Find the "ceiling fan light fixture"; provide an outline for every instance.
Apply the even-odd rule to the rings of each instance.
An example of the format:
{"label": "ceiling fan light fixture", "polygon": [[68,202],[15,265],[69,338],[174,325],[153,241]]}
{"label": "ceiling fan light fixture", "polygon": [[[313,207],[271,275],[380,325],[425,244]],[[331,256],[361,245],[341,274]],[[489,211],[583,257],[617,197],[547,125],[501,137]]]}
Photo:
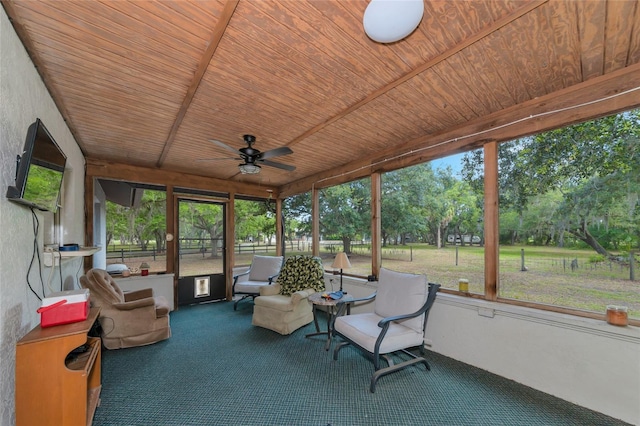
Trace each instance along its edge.
{"label": "ceiling fan light fixture", "polygon": [[243,174],[257,174],[259,173],[261,168],[259,165],[253,164],[244,163],[239,165],[240,172]]}
{"label": "ceiling fan light fixture", "polygon": [[368,37],[377,42],[382,43],[392,43],[403,39],[412,33],[418,26],[424,14],[424,0],[371,0],[364,13],[363,20],[363,27]]}

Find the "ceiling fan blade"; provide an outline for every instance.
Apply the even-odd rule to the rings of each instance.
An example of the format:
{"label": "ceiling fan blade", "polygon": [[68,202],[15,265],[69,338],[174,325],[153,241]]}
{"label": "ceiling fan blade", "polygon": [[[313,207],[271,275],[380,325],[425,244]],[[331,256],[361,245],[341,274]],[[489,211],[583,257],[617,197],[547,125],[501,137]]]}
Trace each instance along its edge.
{"label": "ceiling fan blade", "polygon": [[235,153],[239,152],[238,151],[238,150],[218,140],[210,139],[209,141],[219,146]]}
{"label": "ceiling fan blade", "polygon": [[260,159],[266,159],[275,157],[280,156],[292,154],[294,152],[288,147],[285,146],[281,147],[266,151],[261,153],[259,156]]}
{"label": "ceiling fan blade", "polygon": [[259,160],[259,163],[272,167],[277,168],[288,171],[293,171],[296,169],[295,166],[284,164],[267,160]]}

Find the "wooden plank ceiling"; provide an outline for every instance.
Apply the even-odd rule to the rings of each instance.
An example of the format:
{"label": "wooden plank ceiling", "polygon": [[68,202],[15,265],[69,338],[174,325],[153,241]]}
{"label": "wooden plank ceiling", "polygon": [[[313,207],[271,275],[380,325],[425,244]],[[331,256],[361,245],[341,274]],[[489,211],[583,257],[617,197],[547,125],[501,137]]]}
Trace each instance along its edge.
{"label": "wooden plank ceiling", "polygon": [[[398,155],[419,144],[428,145],[431,137],[476,122],[488,126],[492,115],[633,66],[636,75],[640,58],[640,6],[638,0],[582,1],[439,1],[425,0],[425,15],[417,30],[406,39],[390,45],[377,44],[366,37],[361,24],[367,0],[333,1],[214,0],[200,1],[3,1],[4,7],[87,158],[150,167],[210,177],[282,187],[297,182],[314,182],[314,176],[329,176],[331,171],[348,170],[390,153]],[[297,167],[293,173],[265,166],[259,175],[241,175],[234,154],[208,141],[215,138],[239,149],[243,146],[242,135],[249,133],[257,137],[255,148],[263,151],[288,145],[294,153],[276,160]]]}

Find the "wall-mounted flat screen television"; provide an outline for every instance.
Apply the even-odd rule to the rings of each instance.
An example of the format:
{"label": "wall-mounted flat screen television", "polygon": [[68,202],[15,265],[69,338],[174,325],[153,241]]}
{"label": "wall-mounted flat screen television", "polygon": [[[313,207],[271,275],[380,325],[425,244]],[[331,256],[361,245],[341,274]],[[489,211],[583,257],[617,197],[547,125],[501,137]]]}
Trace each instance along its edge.
{"label": "wall-mounted flat screen television", "polygon": [[42,210],[56,212],[59,204],[60,193],[66,162],[66,156],[39,118],[29,126],[23,152],[17,158],[17,165],[15,186],[10,186],[7,191],[7,198],[12,201]]}

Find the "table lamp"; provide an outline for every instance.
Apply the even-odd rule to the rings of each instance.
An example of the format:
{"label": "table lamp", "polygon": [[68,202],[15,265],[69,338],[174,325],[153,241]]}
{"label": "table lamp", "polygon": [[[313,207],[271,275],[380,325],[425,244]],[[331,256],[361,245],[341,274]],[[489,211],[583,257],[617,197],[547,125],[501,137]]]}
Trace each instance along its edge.
{"label": "table lamp", "polygon": [[332,265],[332,268],[336,269],[340,269],[340,291],[343,292],[343,269],[351,268],[350,262],[345,252],[339,252],[336,256]]}

